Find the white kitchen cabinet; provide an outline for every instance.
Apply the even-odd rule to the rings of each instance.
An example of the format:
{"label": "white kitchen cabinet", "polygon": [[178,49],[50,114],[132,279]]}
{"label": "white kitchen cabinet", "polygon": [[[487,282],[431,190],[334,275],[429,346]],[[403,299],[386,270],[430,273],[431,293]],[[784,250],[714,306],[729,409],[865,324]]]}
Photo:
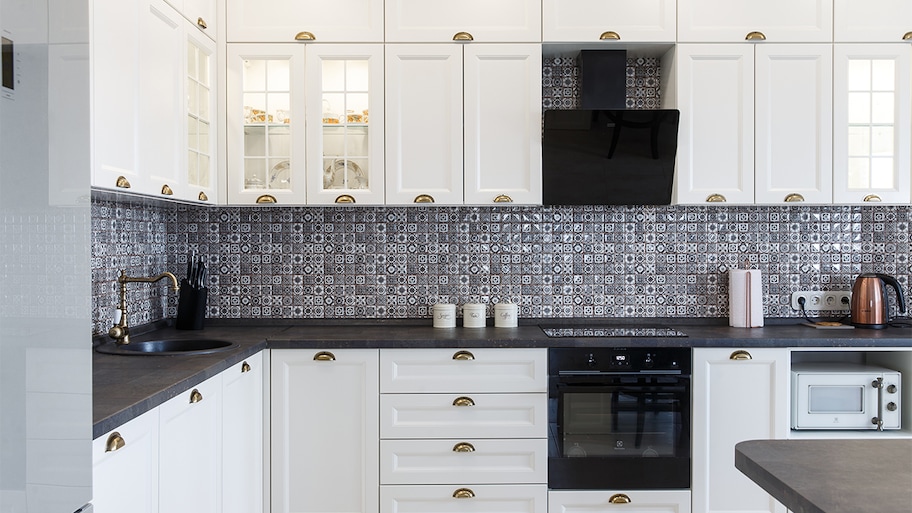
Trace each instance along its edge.
{"label": "white kitchen cabinet", "polygon": [[380,513],[547,513],[547,488],[546,484],[532,485],[467,485],[382,486],[380,493]]}
{"label": "white kitchen cabinet", "polygon": [[832,53],[830,45],[797,44],[789,45],[694,45],[686,44],[677,46],[678,105],[681,112],[676,189],[678,203],[731,203],[740,204],[801,202],[828,203],[832,201],[832,121],[829,114],[832,103]]}
{"label": "white kitchen cabinet", "polygon": [[547,483],[547,439],[429,439],[381,440],[380,474],[383,485],[408,484],[432,484],[473,483],[478,484]]}
{"label": "white kitchen cabinet", "polygon": [[678,42],[737,42],[756,37],[753,33],[761,33],[765,39],[771,42],[832,42],[833,0],[771,0],[760,2],[749,0],[677,0]]}
{"label": "white kitchen cabinet", "polygon": [[661,42],[674,43],[676,39],[676,2],[672,0],[542,0],[542,42],[589,42],[598,41],[643,42],[652,43]]}
{"label": "white kitchen cabinet", "polygon": [[166,0],[191,23],[213,40],[217,40],[217,20],[216,15],[218,2],[215,0]]}
{"label": "white kitchen cabinet", "polygon": [[912,137],[910,97],[912,97],[912,45],[901,43],[889,44],[834,44],[834,163],[834,200],[837,204],[875,202],[906,204],[910,203],[910,141]]}
{"label": "white kitchen cabinet", "polygon": [[378,388],[378,349],[342,349],[327,351],[289,349],[271,351],[272,487],[272,512],[375,513],[378,509],[379,463]]}
{"label": "white kitchen cabinet", "polygon": [[159,428],[159,507],[162,512],[184,511],[198,513],[219,513],[221,509],[221,489],[222,375],[219,374],[199,384],[192,389],[165,402],[159,408],[160,421]]}
{"label": "white kitchen cabinet", "polygon": [[296,41],[339,42],[383,42],[383,0],[336,0],[329,2],[322,0],[226,0],[227,41],[231,43],[238,42],[270,42],[291,43]]}
{"label": "white kitchen cabinet", "polygon": [[445,0],[386,0],[385,5],[385,36],[387,42],[445,42],[469,37],[476,42],[541,42],[542,9],[538,0],[464,0],[460,2],[452,2]]}
{"label": "white kitchen cabinet", "polygon": [[264,511],[264,418],[268,411],[264,407],[264,358],[262,351],[223,371],[222,442],[222,513],[259,513]]}
{"label": "white kitchen cabinet", "polygon": [[120,513],[128,511],[138,513],[158,513],[159,491],[158,442],[159,414],[158,409],[154,409],[133,419],[110,432],[95,439],[92,444],[93,460],[93,503],[95,513]]}
{"label": "white kitchen cabinet", "polygon": [[692,487],[693,511],[706,512],[785,512],[785,508],[734,467],[734,445],[741,441],[755,439],[787,439],[789,427],[789,351],[783,348],[751,348],[746,350],[727,348],[694,348],[693,353],[693,466]]}
{"label": "white kitchen cabinet", "polygon": [[600,513],[616,511],[628,511],[633,510],[644,513],[689,513],[691,509],[691,490],[550,490],[549,495],[549,513]]}
{"label": "white kitchen cabinet", "polygon": [[855,0],[834,0],[834,42],[899,42],[905,40],[912,41],[912,2],[905,0],[869,0],[861,3]]}
{"label": "white kitchen cabinet", "polygon": [[446,348],[427,348],[420,351],[408,349],[385,349],[380,356],[380,388],[382,393],[503,393],[548,392],[547,350],[513,348],[509,349],[493,348],[452,349]]}

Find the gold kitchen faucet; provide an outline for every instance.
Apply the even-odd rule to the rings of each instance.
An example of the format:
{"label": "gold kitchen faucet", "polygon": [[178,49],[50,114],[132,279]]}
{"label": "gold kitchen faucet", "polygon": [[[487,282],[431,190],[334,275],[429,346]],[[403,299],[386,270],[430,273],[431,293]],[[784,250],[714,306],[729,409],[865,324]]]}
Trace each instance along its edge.
{"label": "gold kitchen faucet", "polygon": [[120,313],[119,318],[109,330],[108,334],[118,345],[129,344],[129,330],[127,318],[126,295],[126,284],[132,282],[149,283],[153,283],[166,278],[170,278],[172,282],[172,289],[177,292],[180,287],[177,279],[175,275],[169,272],[164,272],[158,275],[151,277],[133,277],[127,276],[125,270],[121,270],[120,275],[117,280],[119,284],[119,304],[118,308]]}

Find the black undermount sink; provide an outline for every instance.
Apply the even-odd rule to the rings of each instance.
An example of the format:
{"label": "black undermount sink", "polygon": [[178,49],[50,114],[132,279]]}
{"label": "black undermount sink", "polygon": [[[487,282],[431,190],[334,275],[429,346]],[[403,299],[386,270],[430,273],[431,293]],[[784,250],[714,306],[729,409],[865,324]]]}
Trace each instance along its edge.
{"label": "black undermount sink", "polygon": [[156,340],[137,342],[132,342],[128,344],[118,345],[112,342],[102,344],[96,347],[96,351],[106,354],[125,355],[145,355],[149,356],[162,355],[192,355],[207,354],[231,350],[237,345],[233,342],[215,339],[171,339],[169,340]]}

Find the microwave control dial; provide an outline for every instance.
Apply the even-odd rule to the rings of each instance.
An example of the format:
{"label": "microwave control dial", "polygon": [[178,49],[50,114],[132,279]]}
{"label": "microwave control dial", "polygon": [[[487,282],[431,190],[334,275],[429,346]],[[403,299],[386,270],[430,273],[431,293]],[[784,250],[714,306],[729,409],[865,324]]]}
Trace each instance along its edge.
{"label": "microwave control dial", "polygon": [[897,388],[896,385],[892,384],[891,384],[887,386],[886,389],[887,392],[892,394],[897,392]]}
{"label": "microwave control dial", "polygon": [[897,410],[897,404],[893,402],[889,402],[886,406],[886,408],[887,410],[892,412]]}

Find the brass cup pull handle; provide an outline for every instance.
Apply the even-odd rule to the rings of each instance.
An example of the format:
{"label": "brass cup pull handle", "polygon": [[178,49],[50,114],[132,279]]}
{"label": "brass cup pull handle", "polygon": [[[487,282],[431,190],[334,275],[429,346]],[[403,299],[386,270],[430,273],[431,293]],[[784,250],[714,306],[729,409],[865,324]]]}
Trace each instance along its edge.
{"label": "brass cup pull handle", "polygon": [[784,199],[785,202],[804,202],[805,198],[800,194],[796,193],[792,193],[787,195]]}
{"label": "brass cup pull handle", "polygon": [[202,395],[197,389],[193,389],[190,395],[190,400],[188,401],[192,404],[198,403],[202,401],[203,400],[203,396]]}
{"label": "brass cup pull handle", "polygon": [[762,32],[756,31],[752,31],[745,36],[745,40],[750,41],[761,41],[766,40],[766,36]]}
{"label": "brass cup pull handle", "polygon": [[335,203],[340,204],[352,204],[356,203],[355,198],[350,195],[344,194],[339,196],[335,199]]}
{"label": "brass cup pull handle", "polygon": [[726,202],[727,200],[724,195],[720,194],[712,194],[706,198],[706,202],[713,203],[719,203]]}
{"label": "brass cup pull handle", "polygon": [[106,442],[105,452],[114,452],[124,447],[125,445],[125,441],[119,433],[115,431],[110,434]]}
{"label": "brass cup pull handle", "polygon": [[632,502],[632,501],[628,495],[620,493],[612,495],[609,499],[609,503],[614,504],[628,504]]}
{"label": "brass cup pull handle", "polygon": [[493,199],[494,203],[513,203],[513,199],[509,196],[504,194],[503,195],[499,195]]}
{"label": "brass cup pull handle", "polygon": [[435,203],[435,202],[434,198],[430,195],[425,194],[421,194],[421,195],[416,196],[414,200],[414,203]]}
{"label": "brass cup pull handle", "polygon": [[471,452],[475,452],[475,447],[470,443],[466,442],[457,443],[453,448],[453,452],[459,452],[464,453]]}
{"label": "brass cup pull handle", "polygon": [[881,202],[882,200],[878,195],[874,194],[870,194],[866,196],[863,199],[864,202]]}
{"label": "brass cup pull handle", "polygon": [[201,191],[198,196],[198,200],[201,201],[209,201],[209,199],[208,197],[205,193]]}
{"label": "brass cup pull handle", "polygon": [[599,39],[603,41],[608,40],[620,40],[621,38],[619,34],[617,32],[613,31],[605,31],[607,32],[603,32],[600,36]]}
{"label": "brass cup pull handle", "polygon": [[307,31],[303,31],[298,33],[294,36],[295,41],[314,41],[317,39],[313,33]]}
{"label": "brass cup pull handle", "polygon": [[903,41],[912,41],[912,31],[905,33],[902,38]]}
{"label": "brass cup pull handle", "polygon": [[265,194],[260,196],[256,199],[256,203],[259,204],[272,204],[277,203],[277,201],[275,197],[271,195]]}
{"label": "brass cup pull handle", "polygon": [[325,351],[320,351],[314,355],[313,360],[316,361],[335,361],[336,359],[335,355],[331,352]]}
{"label": "brass cup pull handle", "polygon": [[168,184],[164,184],[162,187],[161,192],[162,195],[166,195],[168,196],[173,195],[173,191],[169,186]]}
{"label": "brass cup pull handle", "polygon": [[462,360],[460,361],[475,360],[474,354],[469,351],[463,350],[455,352],[452,358],[454,360]]}
{"label": "brass cup pull handle", "polygon": [[474,406],[475,404],[474,400],[468,397],[462,396],[457,398],[452,402],[453,406],[464,407]]}
{"label": "brass cup pull handle", "polygon": [[453,492],[453,497],[457,499],[466,499],[475,497],[475,493],[471,489],[465,488],[459,488]]}
{"label": "brass cup pull handle", "polygon": [[752,360],[752,355],[748,351],[744,350],[737,350],[732,352],[730,356],[730,360],[735,360],[739,361],[748,360]]}
{"label": "brass cup pull handle", "polygon": [[129,181],[123,176],[118,176],[117,180],[116,178],[115,186],[119,188],[131,188],[131,185]]}
{"label": "brass cup pull handle", "polygon": [[453,41],[473,41],[474,37],[468,32],[457,32],[453,37]]}
{"label": "brass cup pull handle", "polygon": [[206,29],[208,28],[207,24],[203,18],[202,17],[198,17],[196,24],[202,29]]}
{"label": "brass cup pull handle", "polygon": [[246,373],[251,371],[251,366],[245,361],[243,363],[241,367],[241,373]]}

